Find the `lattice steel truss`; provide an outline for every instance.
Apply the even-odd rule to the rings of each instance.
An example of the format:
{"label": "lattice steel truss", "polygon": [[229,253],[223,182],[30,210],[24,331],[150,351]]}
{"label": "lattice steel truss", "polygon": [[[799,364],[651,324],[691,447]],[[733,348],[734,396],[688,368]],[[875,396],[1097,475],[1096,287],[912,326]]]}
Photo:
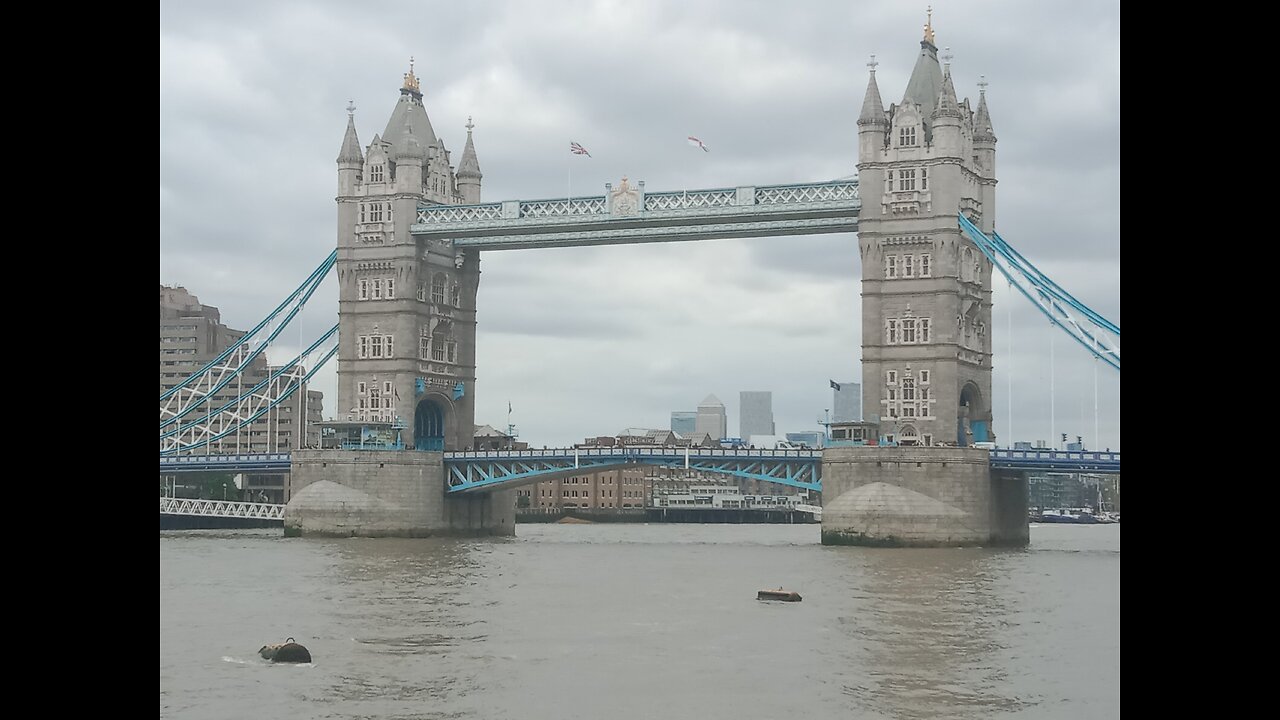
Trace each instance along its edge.
{"label": "lattice steel truss", "polygon": [[173,388],[160,395],[160,426],[162,439],[167,431],[177,428],[184,418],[205,407],[214,396],[251,366],[255,361],[298,314],[336,263],[337,253],[335,249],[322,264],[265,319],[242,337],[236,345],[226,350],[203,368],[195,372]]}
{"label": "lattice steel truss", "polygon": [[282,520],[286,505],[276,504],[173,498],[160,497],[160,514],[208,517]]}
{"label": "lattice steel truss", "polygon": [[775,483],[808,490],[821,491],[821,450],[784,450],[660,448],[621,448],[571,449],[458,452],[445,452],[446,479],[449,493],[477,492],[514,487],[575,473],[593,472],[639,464],[692,469]]}
{"label": "lattice steel truss", "polygon": [[989,237],[961,213],[958,217],[960,227],[1013,286],[1015,287],[1054,324],[1088,350],[1092,355],[1118,371],[1120,370],[1120,328],[1073,297],[1027,260],[995,232]]}
{"label": "lattice steel truss", "polygon": [[[160,456],[199,450],[208,453],[215,442],[249,427],[257,420],[286,401],[309,381],[312,376],[337,353],[338,328],[336,324],[308,348],[290,361],[276,369],[246,392],[216,408],[210,403],[205,403],[205,411],[188,422],[162,426],[160,436]],[[294,435],[295,443],[302,443],[306,423],[299,419],[295,425]]]}

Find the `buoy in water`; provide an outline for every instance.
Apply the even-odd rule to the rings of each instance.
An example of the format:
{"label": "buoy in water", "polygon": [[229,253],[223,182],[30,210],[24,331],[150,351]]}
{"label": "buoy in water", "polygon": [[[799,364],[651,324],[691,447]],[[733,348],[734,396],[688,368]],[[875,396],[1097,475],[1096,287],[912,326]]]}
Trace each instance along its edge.
{"label": "buoy in water", "polygon": [[259,651],[261,657],[273,662],[288,663],[309,663],[313,660],[307,648],[295,642],[294,638],[290,637],[284,643],[264,645]]}

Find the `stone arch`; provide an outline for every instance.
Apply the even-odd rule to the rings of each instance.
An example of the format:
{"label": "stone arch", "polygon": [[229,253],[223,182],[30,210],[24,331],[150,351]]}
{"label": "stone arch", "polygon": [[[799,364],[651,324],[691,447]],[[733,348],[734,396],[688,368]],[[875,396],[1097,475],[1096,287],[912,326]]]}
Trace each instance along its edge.
{"label": "stone arch", "polygon": [[981,390],[975,382],[969,381],[962,386],[959,397],[957,421],[957,443],[961,446],[967,446],[976,441],[986,441],[988,433],[987,419],[989,415]]}
{"label": "stone arch", "polygon": [[440,451],[444,449],[446,428],[446,416],[447,404],[441,402],[439,397],[428,395],[418,402],[415,407],[414,420],[414,448],[421,451]]}
{"label": "stone arch", "polygon": [[905,446],[912,446],[920,444],[920,439],[916,428],[910,424],[901,426],[898,436],[898,444]]}

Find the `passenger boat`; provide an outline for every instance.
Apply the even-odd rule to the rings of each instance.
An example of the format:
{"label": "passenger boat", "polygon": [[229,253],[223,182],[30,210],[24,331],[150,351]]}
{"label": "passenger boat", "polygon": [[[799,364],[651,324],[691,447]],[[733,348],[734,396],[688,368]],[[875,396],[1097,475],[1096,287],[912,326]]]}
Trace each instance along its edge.
{"label": "passenger boat", "polygon": [[757,600],[771,600],[791,602],[798,602],[802,600],[801,596],[797,592],[783,589],[781,587],[776,590],[762,590],[758,591]]}

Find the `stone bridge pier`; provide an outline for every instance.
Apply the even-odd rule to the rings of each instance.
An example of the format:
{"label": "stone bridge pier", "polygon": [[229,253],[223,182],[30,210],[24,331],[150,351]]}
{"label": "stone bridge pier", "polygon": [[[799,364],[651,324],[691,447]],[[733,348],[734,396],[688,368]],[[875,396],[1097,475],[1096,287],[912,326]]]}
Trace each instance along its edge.
{"label": "stone bridge pier", "polygon": [[285,536],[407,537],[515,535],[514,490],[448,496],[446,490],[442,452],[327,450],[301,450],[293,452],[289,502],[284,513]]}
{"label": "stone bridge pier", "polygon": [[864,447],[827,448],[823,454],[823,494],[822,543],[828,545],[858,545],[903,547],[999,545],[1024,547],[1029,541],[1026,479],[1019,473],[992,472],[986,449],[955,447]]}

